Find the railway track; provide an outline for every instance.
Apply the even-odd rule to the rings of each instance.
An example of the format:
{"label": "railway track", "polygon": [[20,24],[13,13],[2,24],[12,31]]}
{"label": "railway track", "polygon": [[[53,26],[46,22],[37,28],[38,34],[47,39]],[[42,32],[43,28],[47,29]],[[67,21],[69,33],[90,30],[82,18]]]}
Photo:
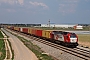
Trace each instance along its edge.
{"label": "railway track", "polygon": [[[25,34],[23,34],[23,35],[28,37],[34,40],[42,43],[55,48],[63,51],[70,54],[78,57],[84,60],[90,60],[90,50],[87,50],[79,48],[80,47],[74,48],[70,48],[59,45],[45,40],[43,39],[42,39],[32,36]],[[22,34],[22,33],[21,32],[21,34]]]}
{"label": "railway track", "polygon": [[39,39],[35,38],[37,39],[33,38],[39,42],[43,43],[50,46],[63,51],[71,54],[78,57],[83,59],[88,60],[90,59],[90,51],[84,50],[85,49],[75,48],[69,48],[61,46],[57,44],[46,41],[41,39]]}
{"label": "railway track", "polygon": [[63,51],[70,54],[78,57],[85,60],[90,60],[90,51],[88,50],[82,49],[78,47],[76,48],[70,48],[59,45],[45,40],[35,37],[31,36],[32,39],[34,40],[42,43],[55,48]]}

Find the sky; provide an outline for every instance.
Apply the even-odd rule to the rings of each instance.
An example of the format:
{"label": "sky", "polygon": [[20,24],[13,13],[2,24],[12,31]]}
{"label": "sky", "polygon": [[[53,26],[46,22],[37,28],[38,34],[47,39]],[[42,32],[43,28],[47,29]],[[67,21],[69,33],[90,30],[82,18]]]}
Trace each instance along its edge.
{"label": "sky", "polygon": [[50,19],[50,23],[60,24],[64,23],[65,24],[90,24],[90,0],[0,0],[0,23],[7,23],[12,24],[10,23],[21,24],[47,24]]}

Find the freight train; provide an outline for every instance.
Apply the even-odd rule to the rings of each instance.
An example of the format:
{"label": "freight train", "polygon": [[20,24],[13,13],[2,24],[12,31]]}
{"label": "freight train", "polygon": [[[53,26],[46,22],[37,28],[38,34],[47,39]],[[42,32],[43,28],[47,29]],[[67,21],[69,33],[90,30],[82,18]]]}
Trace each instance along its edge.
{"label": "freight train", "polygon": [[63,45],[66,46],[74,46],[74,47],[78,46],[78,36],[74,33],[62,31],[52,30],[45,30],[33,28],[23,27],[17,27],[9,26],[6,28],[13,30],[27,34],[31,35],[42,38],[50,40],[52,42],[58,43]]}

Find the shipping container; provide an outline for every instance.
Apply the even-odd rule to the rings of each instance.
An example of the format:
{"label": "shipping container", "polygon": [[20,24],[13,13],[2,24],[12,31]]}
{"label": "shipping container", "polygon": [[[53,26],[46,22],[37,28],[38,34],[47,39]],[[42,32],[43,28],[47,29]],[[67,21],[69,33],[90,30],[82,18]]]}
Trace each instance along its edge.
{"label": "shipping container", "polygon": [[38,36],[42,37],[42,30],[40,30],[36,29],[36,36]]}
{"label": "shipping container", "polygon": [[28,33],[31,34],[32,30],[32,28],[28,28]]}
{"label": "shipping container", "polygon": [[27,33],[28,33],[28,28],[22,28],[22,32]]}
{"label": "shipping container", "polygon": [[36,29],[32,28],[31,30],[31,34],[36,35]]}
{"label": "shipping container", "polygon": [[46,36],[45,31],[44,29],[42,32],[42,37],[45,37]]}
{"label": "shipping container", "polygon": [[18,27],[14,27],[14,30],[19,31],[20,31],[20,28]]}
{"label": "shipping container", "polygon": [[14,30],[14,26],[11,26],[10,29]]}
{"label": "shipping container", "polygon": [[10,26],[7,26],[8,29],[10,29]]}
{"label": "shipping container", "polygon": [[24,32],[23,31],[22,29],[24,28],[20,27],[20,32]]}
{"label": "shipping container", "polygon": [[43,30],[42,32],[42,36],[46,38],[50,38],[51,33],[52,31]]}

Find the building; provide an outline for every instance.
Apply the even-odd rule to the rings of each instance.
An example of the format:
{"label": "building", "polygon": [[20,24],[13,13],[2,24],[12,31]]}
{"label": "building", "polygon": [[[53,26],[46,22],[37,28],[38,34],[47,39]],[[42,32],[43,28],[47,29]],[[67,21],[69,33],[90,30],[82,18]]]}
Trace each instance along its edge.
{"label": "building", "polygon": [[45,24],[41,24],[41,27],[56,27],[67,28],[71,27],[74,28],[72,27],[76,25],[63,24],[49,24],[51,25]]}
{"label": "building", "polygon": [[83,26],[77,25],[73,27],[75,28],[73,29],[83,29]]}

